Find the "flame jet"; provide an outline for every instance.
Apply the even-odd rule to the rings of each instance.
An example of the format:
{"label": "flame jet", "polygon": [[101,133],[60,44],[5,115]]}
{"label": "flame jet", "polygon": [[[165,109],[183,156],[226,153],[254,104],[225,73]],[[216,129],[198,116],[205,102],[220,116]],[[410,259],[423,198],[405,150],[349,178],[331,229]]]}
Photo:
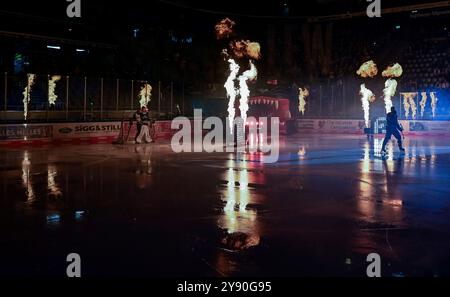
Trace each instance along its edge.
{"label": "flame jet", "polygon": [[438,99],[436,95],[436,92],[430,92],[431,102],[432,111],[432,115],[434,118],[436,114],[436,110]]}
{"label": "flame jet", "polygon": [[55,105],[55,103],[58,97],[55,93],[56,84],[61,78],[61,76],[57,75],[52,75],[54,76],[49,76],[48,85],[48,101],[50,105]]}
{"label": "flame jet", "polygon": [[150,84],[146,83],[142,86],[142,87],[139,93],[139,95],[140,101],[139,99],[140,105],[141,107],[146,106],[148,105],[151,100],[151,95],[152,97],[151,91],[152,93],[152,88]]}
{"label": "flame jet", "polygon": [[243,119],[243,123],[245,124],[247,116],[247,112],[249,108],[248,103],[248,98],[250,94],[250,91],[247,84],[247,81],[251,81],[255,79],[257,76],[257,70],[252,61],[249,62],[250,66],[250,69],[246,71],[238,78],[239,82],[240,94],[240,110],[241,118]]}
{"label": "flame jet", "polygon": [[424,115],[425,108],[427,100],[427,96],[426,92],[421,92],[421,96],[422,98],[420,102],[420,106],[421,110],[420,109],[421,115],[422,118]]}
{"label": "flame jet", "polygon": [[417,108],[416,104],[415,99],[418,94],[419,93],[414,92],[410,92],[408,93],[401,93],[404,99],[403,103],[405,112],[405,117],[408,118],[410,110],[411,110],[413,120],[414,119],[415,119],[417,112]]}
{"label": "flame jet", "polygon": [[305,87],[304,89],[300,88],[299,89],[299,111],[304,115],[306,104],[306,97],[309,96],[309,92]]}
{"label": "flame jet", "polygon": [[362,106],[364,112],[364,116],[366,128],[369,128],[370,124],[369,120],[370,110],[370,102],[372,102],[376,99],[373,93],[370,89],[366,88],[365,84],[361,84],[360,89],[360,91]]}
{"label": "flame jet", "polygon": [[35,81],[36,75],[31,73],[27,75],[27,85],[24,90],[23,95],[24,116],[24,119],[27,120],[28,114],[28,106],[31,100],[31,94],[32,86],[34,85]]}
{"label": "flame jet", "polygon": [[[234,107],[236,96],[237,98],[238,91],[235,87],[234,85],[234,81],[237,77],[240,68],[238,64],[236,63],[234,59],[230,59],[228,60],[229,64],[230,74],[227,79],[224,85],[225,88],[227,92],[227,96],[229,100],[228,105],[228,110],[227,108],[228,114],[229,126],[232,127],[233,125],[233,120],[235,116],[235,107]],[[233,133],[233,129],[230,130],[231,134]]]}
{"label": "flame jet", "polygon": [[[370,125],[370,103],[375,101],[375,97],[373,93],[370,89],[366,88],[366,86],[363,82],[360,87],[360,91],[362,107],[364,113],[365,125],[368,129]],[[378,71],[377,66],[372,59],[363,63],[357,71],[356,74],[363,78],[372,78],[377,75]]]}
{"label": "flame jet", "polygon": [[383,91],[384,95],[385,109],[387,114],[388,113],[389,113],[393,105],[392,101],[392,97],[395,95],[397,86],[397,81],[393,79],[389,79],[385,81],[385,87]]}

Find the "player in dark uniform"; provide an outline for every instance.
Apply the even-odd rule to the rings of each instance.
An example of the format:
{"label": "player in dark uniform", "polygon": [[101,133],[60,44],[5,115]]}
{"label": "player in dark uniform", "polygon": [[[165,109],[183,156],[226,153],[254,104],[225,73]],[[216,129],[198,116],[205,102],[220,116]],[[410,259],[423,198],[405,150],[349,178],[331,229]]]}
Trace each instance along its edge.
{"label": "player in dark uniform", "polygon": [[141,130],[137,138],[136,139],[136,143],[138,144],[142,143],[142,138],[144,138],[145,142],[148,143],[153,142],[153,141],[150,135],[150,130],[151,121],[150,117],[149,112],[146,106],[142,106],[140,114],[139,112],[139,121],[141,125]]}
{"label": "player in dark uniform", "polygon": [[398,121],[397,114],[395,107],[391,107],[391,112],[387,114],[387,118],[386,133],[382,146],[381,153],[383,154],[387,153],[385,148],[387,143],[391,138],[392,134],[397,140],[400,151],[404,152],[405,150],[402,145],[402,137],[401,133],[403,130],[403,128]]}
{"label": "player in dark uniform", "polygon": [[[141,109],[139,108],[135,113],[133,116],[133,120],[136,121],[136,134],[134,140],[136,141],[141,131],[142,124],[141,121],[140,117]],[[132,124],[132,121],[131,122]]]}

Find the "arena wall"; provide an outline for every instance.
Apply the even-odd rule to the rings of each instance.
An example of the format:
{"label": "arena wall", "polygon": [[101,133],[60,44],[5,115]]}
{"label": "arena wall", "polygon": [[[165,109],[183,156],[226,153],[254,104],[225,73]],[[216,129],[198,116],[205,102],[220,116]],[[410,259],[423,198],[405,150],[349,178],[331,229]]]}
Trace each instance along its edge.
{"label": "arena wall", "polygon": [[[338,133],[347,134],[364,134],[364,120],[352,120],[330,119],[302,119],[296,121],[296,128],[299,133],[307,133],[330,134]],[[404,133],[408,135],[450,135],[450,121],[421,121],[401,120],[400,122],[404,128]]]}

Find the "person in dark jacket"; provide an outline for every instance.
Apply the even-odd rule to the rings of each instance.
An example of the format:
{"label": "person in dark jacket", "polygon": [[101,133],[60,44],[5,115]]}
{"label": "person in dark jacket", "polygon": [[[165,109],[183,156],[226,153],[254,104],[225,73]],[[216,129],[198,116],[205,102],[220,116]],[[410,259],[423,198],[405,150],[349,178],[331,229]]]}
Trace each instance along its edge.
{"label": "person in dark jacket", "polygon": [[397,114],[395,107],[391,107],[391,112],[387,114],[387,118],[386,133],[385,137],[383,141],[381,152],[382,154],[386,153],[386,149],[385,148],[387,143],[391,138],[392,134],[397,140],[399,149],[403,152],[405,150],[402,145],[402,137],[401,133],[403,130],[403,128],[398,121]]}
{"label": "person in dark jacket", "polygon": [[136,121],[136,134],[134,140],[136,141],[141,131],[142,124],[141,121],[140,117],[141,109],[138,109],[133,116],[133,120]]}
{"label": "person in dark jacket", "polygon": [[141,127],[141,131],[136,139],[136,143],[138,144],[142,143],[142,138],[144,138],[145,142],[148,143],[152,142],[152,140],[150,134],[149,126],[151,125],[151,121],[150,117],[149,112],[146,106],[143,106],[139,115]]}

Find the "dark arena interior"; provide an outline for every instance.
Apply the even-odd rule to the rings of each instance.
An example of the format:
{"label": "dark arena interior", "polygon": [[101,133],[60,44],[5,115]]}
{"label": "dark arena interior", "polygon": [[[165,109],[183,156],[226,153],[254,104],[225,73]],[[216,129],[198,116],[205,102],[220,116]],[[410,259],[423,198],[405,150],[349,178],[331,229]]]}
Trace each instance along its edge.
{"label": "dark arena interior", "polygon": [[338,0],[196,1],[178,0],[124,1],[74,0],[33,1],[1,0],[0,11],[0,274],[1,278],[89,279],[136,279],[153,284],[167,294],[190,295],[238,294],[271,295],[290,286],[300,289],[302,282],[319,285],[334,277],[358,281],[381,277],[394,282],[401,278],[444,279],[450,276],[450,1],[398,0]]}

